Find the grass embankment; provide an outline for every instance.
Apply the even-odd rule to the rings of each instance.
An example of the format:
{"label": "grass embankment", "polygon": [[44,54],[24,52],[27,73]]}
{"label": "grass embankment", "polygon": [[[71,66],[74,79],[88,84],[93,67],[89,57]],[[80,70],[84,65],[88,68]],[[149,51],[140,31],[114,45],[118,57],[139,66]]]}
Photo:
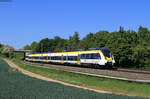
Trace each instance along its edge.
{"label": "grass embankment", "polygon": [[0,99],[145,99],[141,97],[132,97],[120,95],[109,94],[99,93],[92,91],[82,89],[78,88],[72,87],[67,86],[56,83],[45,81],[30,77],[23,74],[15,71],[10,67],[5,62],[0,60]]}
{"label": "grass embankment", "polygon": [[27,70],[44,76],[58,80],[69,83],[79,85],[93,88],[103,90],[111,91],[117,93],[121,93],[131,95],[135,95],[139,96],[150,97],[150,84],[142,83],[143,84],[139,83],[131,82],[115,80],[110,79],[102,78],[93,77],[79,74],[72,73],[63,71],[63,70],[52,69],[48,68],[50,69],[45,68],[32,66],[28,64],[26,64],[22,61],[15,59],[13,59],[13,63],[14,62],[21,67]]}

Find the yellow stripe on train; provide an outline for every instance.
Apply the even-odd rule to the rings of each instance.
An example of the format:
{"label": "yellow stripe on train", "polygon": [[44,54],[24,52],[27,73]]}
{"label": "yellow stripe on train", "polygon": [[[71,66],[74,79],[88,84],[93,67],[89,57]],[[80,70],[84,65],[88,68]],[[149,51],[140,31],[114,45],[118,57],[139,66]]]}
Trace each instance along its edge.
{"label": "yellow stripe on train", "polygon": [[111,61],[109,60],[113,60],[113,58],[112,57],[108,58],[110,57],[106,57],[106,60]]}

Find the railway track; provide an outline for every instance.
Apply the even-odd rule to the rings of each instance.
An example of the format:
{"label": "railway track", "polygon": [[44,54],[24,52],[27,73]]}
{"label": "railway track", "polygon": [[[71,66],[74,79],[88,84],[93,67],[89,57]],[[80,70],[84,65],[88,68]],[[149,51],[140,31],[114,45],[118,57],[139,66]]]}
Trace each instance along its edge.
{"label": "railway track", "polygon": [[131,69],[126,69],[118,68],[117,70],[113,70],[115,71],[128,72],[134,73],[145,74],[150,74],[150,71],[148,70],[143,70]]}
{"label": "railway track", "polygon": [[53,68],[57,68],[69,71],[74,71],[87,73],[91,74],[102,75],[116,77],[131,79],[138,80],[150,80],[150,71],[140,70],[136,70],[124,69],[120,69],[122,68],[108,70],[108,69],[91,68],[90,67],[74,66],[70,65],[72,66],[68,65],[70,66],[66,65],[59,65],[49,64],[35,63],[27,62],[25,63],[30,64],[37,65],[37,64],[41,66],[49,67]]}

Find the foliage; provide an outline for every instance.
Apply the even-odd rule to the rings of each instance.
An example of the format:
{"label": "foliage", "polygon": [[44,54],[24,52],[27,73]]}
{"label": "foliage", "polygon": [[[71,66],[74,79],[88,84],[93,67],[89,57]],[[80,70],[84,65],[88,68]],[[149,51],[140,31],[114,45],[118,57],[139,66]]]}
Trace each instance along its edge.
{"label": "foliage", "polygon": [[79,42],[81,42],[80,45],[81,43],[81,48],[85,48],[86,49],[91,48],[95,48],[96,47],[95,38],[94,34],[92,33],[90,33]]}
{"label": "foliage", "polygon": [[0,42],[0,48],[3,46]]}
{"label": "foliage", "polygon": [[14,48],[8,45],[4,45],[0,48],[0,52],[1,54],[6,56],[7,57],[11,57],[9,58],[13,57],[13,54]]}
{"label": "foliage", "polygon": [[119,67],[130,68],[128,67],[135,68],[150,68],[150,31],[145,27],[140,26],[137,32],[135,31],[130,30],[126,31],[123,27],[120,27],[118,31],[112,32],[104,31],[100,31],[95,33],[91,33],[87,34],[84,38],[80,40],[80,38],[78,32],[75,32],[73,36],[70,36],[69,40],[58,37],[58,36],[53,39],[47,39],[49,38],[42,39],[39,43],[33,44],[36,42],[34,42],[29,46],[31,47],[27,46],[27,47],[35,52],[41,52],[56,51],[71,50],[78,49],[97,48],[101,48],[103,47],[108,48],[111,50],[115,57],[116,62],[116,66]]}
{"label": "foliage", "polygon": [[30,45],[26,45],[26,47],[25,45],[23,49],[26,50],[31,50],[31,46]]}
{"label": "foliage", "polygon": [[74,50],[79,48],[79,43],[80,43],[78,31],[77,33],[76,31],[72,37],[71,35],[68,41],[68,50]]}

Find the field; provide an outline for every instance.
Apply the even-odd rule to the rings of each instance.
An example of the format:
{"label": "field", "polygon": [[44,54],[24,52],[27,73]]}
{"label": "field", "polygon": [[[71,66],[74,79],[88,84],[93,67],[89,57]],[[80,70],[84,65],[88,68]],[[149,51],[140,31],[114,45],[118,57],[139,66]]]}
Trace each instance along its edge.
{"label": "field", "polygon": [[68,72],[66,72],[62,70],[54,69],[55,68],[50,69],[32,66],[28,64],[23,63],[22,61],[18,60],[15,59],[14,62],[23,68],[38,74],[48,77],[58,80],[73,84],[84,86],[88,87],[102,90],[106,90],[119,93],[134,95],[148,97],[150,97],[150,84],[148,84],[142,83],[144,84],[137,83],[114,80],[102,78],[93,77],[84,75],[76,74]]}
{"label": "field", "polygon": [[145,98],[135,97],[131,97],[120,95],[106,94],[98,93],[91,91],[86,90],[72,87],[70,87],[55,83],[44,81],[33,78],[27,76],[22,74],[16,70],[9,67],[4,61],[0,60],[0,79],[1,77],[0,84],[0,99],[143,99]]}

